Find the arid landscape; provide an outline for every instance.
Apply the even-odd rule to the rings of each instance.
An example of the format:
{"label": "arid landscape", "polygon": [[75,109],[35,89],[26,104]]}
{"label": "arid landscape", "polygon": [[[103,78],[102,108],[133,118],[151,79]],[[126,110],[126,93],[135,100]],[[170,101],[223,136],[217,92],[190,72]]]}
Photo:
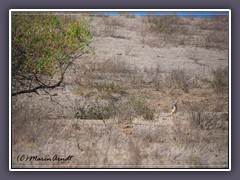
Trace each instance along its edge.
{"label": "arid landscape", "polygon": [[[180,17],[175,15],[167,16],[137,16],[124,13],[115,16],[105,15],[92,15],[86,14],[73,14],[76,20],[83,16],[87,18],[92,17],[91,30],[93,37],[91,44],[92,48],[91,52],[74,61],[68,69],[65,75],[63,84],[59,87],[47,91],[39,90],[38,94],[34,93],[22,94],[12,97],[11,137],[12,143],[12,168],[228,168],[229,164],[229,56],[229,21],[227,16],[217,16],[212,18]],[[177,102],[177,113],[171,115],[172,104]],[[58,160],[49,159],[55,156]]]}

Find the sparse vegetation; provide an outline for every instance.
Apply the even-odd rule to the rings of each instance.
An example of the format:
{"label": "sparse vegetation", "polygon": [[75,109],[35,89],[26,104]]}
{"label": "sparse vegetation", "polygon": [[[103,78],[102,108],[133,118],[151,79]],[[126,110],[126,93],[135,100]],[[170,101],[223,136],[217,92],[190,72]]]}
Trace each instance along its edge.
{"label": "sparse vegetation", "polygon": [[151,80],[150,80],[149,84],[153,84],[153,87],[157,90],[161,90],[159,89],[163,88],[164,80],[162,73],[164,72],[161,69],[160,65],[159,65],[154,69],[150,70],[149,75],[148,75]]}
{"label": "sparse vegetation", "polygon": [[[54,168],[65,167],[78,168],[176,168],[226,168],[228,164],[228,95],[227,90],[229,73],[227,68],[216,68],[227,64],[227,53],[226,49],[228,41],[226,37],[228,20],[214,19],[208,20],[196,18],[183,18],[176,16],[154,16],[142,17],[130,15],[124,12],[120,16],[100,15],[95,16],[89,27],[94,36],[91,43],[95,52],[84,56],[71,63],[64,77],[64,85],[50,90],[47,95],[44,89],[39,91],[39,95],[32,95],[24,94],[14,97],[12,107],[12,131],[13,167]],[[63,157],[69,154],[74,155],[73,161],[54,163],[32,162],[28,164],[18,162],[15,157],[19,152],[35,154],[40,156],[49,157],[49,155],[56,154]],[[171,105],[178,100],[178,108],[176,116],[171,117]],[[85,19],[89,16],[91,14],[84,14]],[[76,14],[74,22],[79,18]],[[217,34],[210,37],[213,32]]]}
{"label": "sparse vegetation", "polygon": [[13,145],[18,144],[16,143],[21,143],[24,145],[29,146],[27,145],[35,146],[39,145],[39,143],[45,142],[46,135],[44,139],[43,137],[42,139],[43,132],[44,134],[46,130],[52,130],[56,131],[58,127],[58,126],[48,122],[49,116],[49,115],[52,111],[52,109],[47,109],[43,106],[40,107],[36,105],[31,105],[26,102],[22,102],[17,100],[18,99],[13,99],[12,110],[12,141]]}
{"label": "sparse vegetation", "polygon": [[150,16],[149,14],[148,18],[148,22],[151,23],[151,28],[155,31],[161,33],[165,33],[170,34],[174,32],[180,23],[180,18],[174,15],[166,16]]}
{"label": "sparse vegetation", "polygon": [[188,92],[189,90],[189,81],[188,83],[189,77],[187,75],[185,70],[177,69],[173,70],[172,70],[166,78],[166,83],[170,86],[168,87],[172,87],[176,88],[181,89],[185,92]]}
{"label": "sparse vegetation", "polygon": [[147,120],[152,120],[154,117],[154,110],[149,107],[144,99],[141,98],[136,96],[132,96],[128,101],[124,102],[117,103],[107,102],[94,101],[90,103],[85,102],[83,103],[77,103],[76,106],[76,112],[75,117],[79,119],[108,119],[111,117],[117,117],[118,121],[120,122],[124,122],[127,120],[133,121],[133,118],[140,117],[142,117]]}
{"label": "sparse vegetation", "polygon": [[113,114],[114,116],[115,110],[113,105],[112,107],[112,104],[96,101],[94,101],[89,103],[85,102],[81,104],[76,104],[76,110],[75,117],[78,119],[93,119],[97,120],[98,119],[102,120],[105,119],[109,119]]}
{"label": "sparse vegetation", "polygon": [[221,68],[214,70],[212,70],[213,79],[211,83],[211,84],[213,88],[216,92],[222,92],[226,89],[228,88],[228,69],[227,67],[225,68]]}
{"label": "sparse vegetation", "polygon": [[103,16],[103,18],[102,19],[104,24],[110,27],[113,26],[121,26],[121,20],[119,18],[115,17],[107,16]]}
{"label": "sparse vegetation", "polygon": [[143,98],[136,96],[132,96],[134,97],[131,97],[128,103],[132,106],[134,111],[135,111],[137,117],[138,116],[142,116],[144,119],[151,120],[154,118],[154,110],[153,110],[147,105],[146,100],[143,99]]}
{"label": "sparse vegetation", "polygon": [[108,97],[112,95],[114,93],[121,93],[123,90],[123,88],[117,84],[115,83],[98,83],[95,85],[97,90],[102,94],[102,97]]}
{"label": "sparse vegetation", "polygon": [[228,19],[227,17],[223,17],[217,16],[219,17],[215,17],[208,19],[209,18],[205,18],[199,19],[198,24],[197,22],[197,27],[201,29],[202,30],[207,30],[216,31],[214,32],[219,31],[228,32],[228,26],[226,26],[226,23],[228,23]]}
{"label": "sparse vegetation", "polygon": [[[145,22],[145,28],[143,25],[142,32],[143,36],[142,41],[143,44],[147,44],[153,47],[158,47],[164,44],[179,45],[188,45],[207,48],[222,49],[228,49],[228,19],[225,17],[217,17],[209,19],[205,18],[196,20],[192,19],[191,21],[195,23],[195,26],[189,25],[185,19],[179,17],[174,15],[168,16],[154,16],[148,15],[148,21],[149,27]],[[200,37],[196,38],[193,33],[197,31],[197,29],[204,31]],[[155,36],[152,38],[144,38],[147,33]]]}
{"label": "sparse vegetation", "polygon": [[100,63],[98,63],[98,71],[101,73],[114,73],[112,74],[125,73],[123,72],[127,71],[127,62],[123,60],[115,59],[111,59]]}
{"label": "sparse vegetation", "polygon": [[118,26],[121,26],[122,23],[121,22],[118,18],[114,17],[107,16],[103,16],[102,18],[104,26],[103,28],[104,28],[102,32],[103,32],[103,35],[109,37],[114,37],[117,35],[115,34]]}
{"label": "sparse vegetation", "polygon": [[209,48],[224,49],[228,49],[228,45],[227,47],[228,41],[228,33],[226,32],[218,32],[212,31],[210,32],[206,35],[204,43],[204,47]]}

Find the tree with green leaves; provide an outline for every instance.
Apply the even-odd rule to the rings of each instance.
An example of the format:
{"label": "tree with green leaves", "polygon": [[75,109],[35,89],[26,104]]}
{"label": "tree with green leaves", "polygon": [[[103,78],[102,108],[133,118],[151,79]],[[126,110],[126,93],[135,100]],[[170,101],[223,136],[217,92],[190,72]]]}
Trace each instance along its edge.
{"label": "tree with green leaves", "polygon": [[37,13],[31,14],[15,13],[12,14],[11,29],[11,37],[12,85],[12,96],[27,93],[37,92],[38,90],[42,89],[46,91],[61,85],[63,81],[65,73],[74,60],[78,59],[81,56],[89,52],[91,48],[90,44],[92,37],[90,30],[90,22],[92,19],[87,19],[83,17],[77,19],[69,15],[60,15]]}

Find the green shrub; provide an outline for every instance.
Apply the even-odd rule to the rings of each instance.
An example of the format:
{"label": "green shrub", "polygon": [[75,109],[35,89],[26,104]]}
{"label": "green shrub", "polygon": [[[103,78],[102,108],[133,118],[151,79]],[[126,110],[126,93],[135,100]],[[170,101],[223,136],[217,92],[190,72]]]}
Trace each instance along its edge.
{"label": "green shrub", "polygon": [[104,93],[108,94],[106,95],[111,95],[113,93],[118,93],[122,90],[121,86],[117,85],[119,84],[113,83],[97,83],[96,85],[96,89],[101,92]]}
{"label": "green shrub", "polygon": [[146,102],[147,101],[142,98],[137,96],[133,96],[133,98],[132,96],[128,102],[130,104],[134,111],[136,115],[137,116],[141,116],[145,119],[148,119],[149,120],[154,118],[154,110],[150,109]]}
{"label": "green shrub", "polygon": [[89,103],[83,103],[82,105],[78,104],[76,109],[75,118],[80,119],[98,119],[102,120],[104,119],[108,119],[115,114],[115,107],[111,104],[107,103],[103,103],[96,101]]}
{"label": "green shrub", "polygon": [[124,102],[117,103],[109,102],[105,102],[95,101],[76,104],[76,110],[75,117],[78,119],[108,119],[111,117],[117,116],[119,118],[125,120],[131,120],[135,117],[142,117],[145,119],[150,120],[154,118],[154,115],[155,111],[149,107],[144,99],[140,97],[136,96],[132,96],[128,101]]}
{"label": "green shrub", "polygon": [[67,15],[59,15],[36,13],[23,14],[19,12],[15,12],[12,14],[11,29],[11,46],[12,72],[12,84],[13,96],[20,94],[36,92],[40,89],[51,89],[60,86],[63,81],[65,73],[72,62],[90,50],[90,43],[93,36],[90,31],[90,27],[91,17],[90,20],[83,18],[76,20],[73,16]]}

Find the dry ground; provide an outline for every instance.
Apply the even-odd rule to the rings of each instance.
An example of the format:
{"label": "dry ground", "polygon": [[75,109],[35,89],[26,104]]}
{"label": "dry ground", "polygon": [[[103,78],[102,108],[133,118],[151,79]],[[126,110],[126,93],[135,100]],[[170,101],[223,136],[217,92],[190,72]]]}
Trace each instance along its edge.
{"label": "dry ground", "polygon": [[[168,17],[138,17],[127,15],[115,16],[93,16],[92,30],[94,37],[92,44],[94,53],[77,60],[70,68],[66,75],[63,86],[50,91],[50,95],[43,92],[38,95],[34,94],[20,95],[12,99],[12,168],[40,168],[45,167],[84,168],[97,167],[116,168],[129,167],[162,168],[228,168],[228,72],[226,75],[228,64],[228,21],[224,18],[207,19]],[[63,158],[72,155],[73,159],[64,161],[35,161],[18,161],[19,155],[37,156],[41,158],[50,158],[56,155]],[[178,101],[179,110],[176,116],[170,117],[171,104]],[[219,69],[220,75],[216,73]]]}

